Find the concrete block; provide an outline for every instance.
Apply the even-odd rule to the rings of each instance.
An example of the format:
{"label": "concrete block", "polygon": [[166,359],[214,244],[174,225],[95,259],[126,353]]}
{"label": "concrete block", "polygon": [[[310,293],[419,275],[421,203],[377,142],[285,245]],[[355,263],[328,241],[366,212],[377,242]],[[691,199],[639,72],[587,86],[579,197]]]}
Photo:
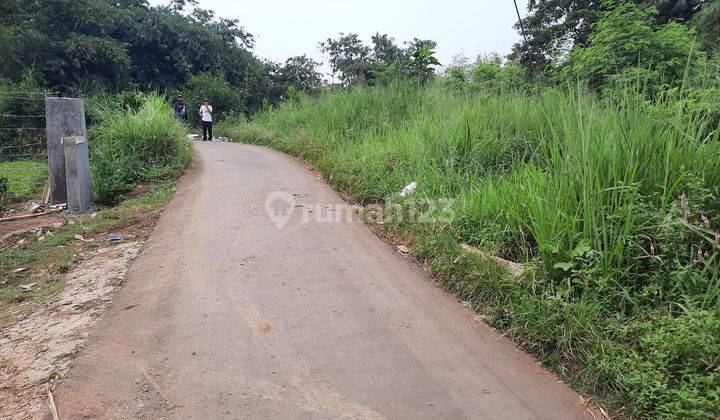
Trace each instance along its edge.
{"label": "concrete block", "polygon": [[91,178],[89,156],[88,142],[84,137],[78,136],[62,137],[61,141],[64,151],[67,192],[67,202],[69,211],[76,213],[82,213],[87,212],[93,209],[92,198]]}
{"label": "concrete block", "polygon": [[83,100],[75,98],[45,98],[48,153],[48,160],[50,172],[50,203],[58,204],[67,202],[66,172],[65,161],[65,152],[60,140],[64,137],[78,136],[86,139],[87,135]]}

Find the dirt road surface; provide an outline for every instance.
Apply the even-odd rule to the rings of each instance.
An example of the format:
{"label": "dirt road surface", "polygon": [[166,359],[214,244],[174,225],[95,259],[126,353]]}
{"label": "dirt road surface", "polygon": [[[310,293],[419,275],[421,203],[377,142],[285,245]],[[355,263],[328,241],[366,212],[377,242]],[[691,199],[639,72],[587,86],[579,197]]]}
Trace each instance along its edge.
{"label": "dirt road surface", "polygon": [[[290,156],[256,146],[224,143],[198,143],[196,165],[180,184],[176,195],[132,268],[111,309],[65,379],[56,389],[55,398],[62,418],[319,418],[418,419],[422,418],[555,419],[588,417],[577,394],[538,368],[536,362],[478,320],[455,299],[436,288],[426,274],[360,223],[320,222],[308,211],[309,205],[340,205],[344,202],[312,172]],[[290,218],[281,230],[266,212],[266,198],[275,191],[286,192],[297,201],[292,207],[279,200],[269,204],[276,211],[284,206]]]}

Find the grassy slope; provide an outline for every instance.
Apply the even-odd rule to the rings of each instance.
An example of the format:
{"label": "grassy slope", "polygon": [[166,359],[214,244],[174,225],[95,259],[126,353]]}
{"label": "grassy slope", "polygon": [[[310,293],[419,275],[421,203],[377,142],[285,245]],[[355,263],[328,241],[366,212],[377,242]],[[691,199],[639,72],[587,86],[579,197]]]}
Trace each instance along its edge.
{"label": "grassy slope", "polygon": [[[534,94],[481,94],[465,97],[434,89],[419,91],[405,86],[386,89],[362,89],[295,104],[258,116],[253,123],[228,121],[218,130],[237,140],[269,145],[298,156],[320,168],[332,185],[363,203],[385,202],[413,180],[420,185],[413,197],[416,206],[427,200],[451,197],[456,218],[450,223],[390,222],[387,228],[414,241],[414,252],[460,299],[472,301],[491,323],[583,391],[599,396],[606,405],[629,416],[714,418],[720,415],[720,322],[718,256],[720,150],[717,131],[706,139],[707,123],[699,116],[684,116],[668,106],[651,106],[629,97],[622,100],[623,107],[557,91]],[[529,263],[524,280],[512,280],[495,264],[461,252],[462,242],[509,259]]]}
{"label": "grassy slope", "polygon": [[43,181],[47,179],[48,173],[47,163],[36,161],[15,161],[11,162],[0,162],[0,178],[4,177],[8,178],[9,183],[8,188],[8,200],[13,202],[30,199],[37,195],[41,192],[41,186]]}

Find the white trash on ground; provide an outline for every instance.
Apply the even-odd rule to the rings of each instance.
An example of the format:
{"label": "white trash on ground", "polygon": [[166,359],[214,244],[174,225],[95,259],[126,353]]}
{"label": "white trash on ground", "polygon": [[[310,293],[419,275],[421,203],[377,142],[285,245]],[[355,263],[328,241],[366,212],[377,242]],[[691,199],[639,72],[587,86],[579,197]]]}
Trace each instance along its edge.
{"label": "white trash on ground", "polygon": [[406,197],[410,195],[417,187],[417,182],[413,182],[408,185],[404,187],[400,194],[401,197]]}

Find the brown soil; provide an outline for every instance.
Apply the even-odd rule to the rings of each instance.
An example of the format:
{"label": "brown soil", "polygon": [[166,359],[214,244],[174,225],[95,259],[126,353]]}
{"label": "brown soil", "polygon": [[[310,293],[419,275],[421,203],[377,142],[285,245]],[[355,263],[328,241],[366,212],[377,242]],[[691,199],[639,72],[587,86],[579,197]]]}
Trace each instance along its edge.
{"label": "brown soil", "polygon": [[146,196],[149,192],[149,186],[147,185],[142,184],[138,185],[131,191],[125,195],[125,198],[129,200]]}
{"label": "brown soil", "polygon": [[60,215],[47,215],[31,218],[12,221],[0,222],[0,249],[2,246],[1,242],[11,236],[27,232],[35,228],[45,229],[52,228],[56,228],[66,224],[71,217]]}

